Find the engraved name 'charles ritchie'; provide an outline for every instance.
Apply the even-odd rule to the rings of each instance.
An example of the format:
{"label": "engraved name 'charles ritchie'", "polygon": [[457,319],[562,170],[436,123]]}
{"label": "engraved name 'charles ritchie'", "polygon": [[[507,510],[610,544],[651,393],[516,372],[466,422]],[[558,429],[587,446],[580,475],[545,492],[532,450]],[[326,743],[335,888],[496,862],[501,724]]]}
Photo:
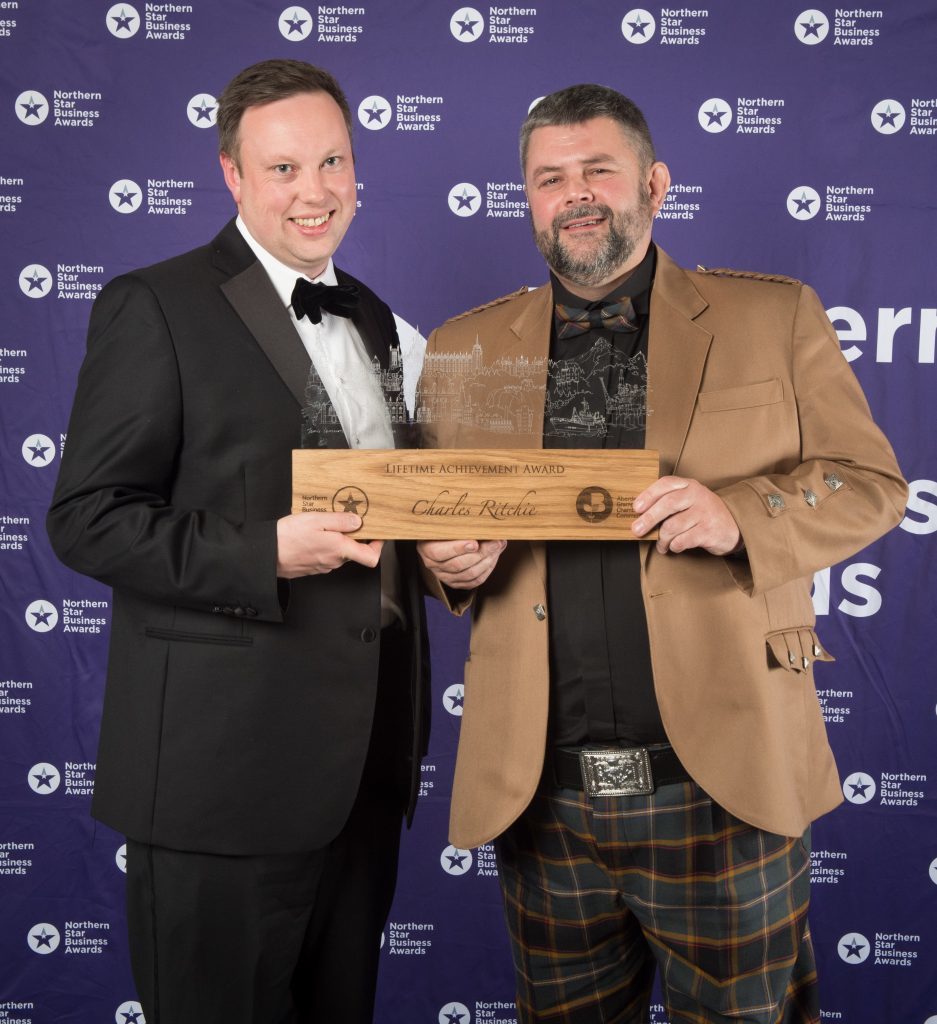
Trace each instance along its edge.
{"label": "engraved name 'charles ritchie'", "polygon": [[530,500],[537,492],[529,489],[519,500],[506,501],[487,498],[475,503],[469,501],[469,496],[467,490],[454,497],[448,489],[443,489],[432,499],[418,499],[413,505],[411,510],[413,514],[427,516],[466,517],[481,517],[488,516],[497,520],[536,516],[537,508]]}
{"label": "engraved name 'charles ritchie'", "polygon": [[386,463],[385,473],[394,474],[444,475],[448,474],[481,475],[563,475],[566,471],[566,467],[560,464],[542,464],[506,465],[482,463],[473,464],[455,463],[420,464],[396,463]]}

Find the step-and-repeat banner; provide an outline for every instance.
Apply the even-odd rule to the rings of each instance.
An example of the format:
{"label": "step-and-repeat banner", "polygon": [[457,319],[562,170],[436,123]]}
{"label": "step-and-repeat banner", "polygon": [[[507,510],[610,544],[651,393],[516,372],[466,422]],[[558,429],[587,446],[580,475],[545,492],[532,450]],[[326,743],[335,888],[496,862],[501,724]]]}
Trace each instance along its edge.
{"label": "step-and-repeat banner", "polygon": [[[517,158],[517,128],[534,99],[567,84],[593,80],[621,89],[643,108],[675,184],[656,224],[656,238],[679,262],[789,274],[815,285],[912,488],[901,527],[847,562],[816,574],[814,597],[821,635],[838,661],[815,668],[847,802],[814,827],[813,927],[822,977],[823,1020],[868,1024],[937,1024],[937,642],[935,546],[937,542],[937,286],[934,269],[937,220],[937,12],[930,0],[844,8],[762,0],[711,0],[705,7],[637,7],[601,0],[546,0],[533,6],[460,6],[452,0],[366,0],[301,6],[263,0],[132,1],[0,0],[0,882],[0,1021],[142,1024],[123,939],[124,839],[89,819],[111,607],[109,590],[58,565],[44,531],[92,299],[112,276],[207,242],[233,212],[216,158],[216,96],[238,69],[272,55],[306,59],[334,71],[348,94],[355,120],[360,209],[338,259],[425,333],[450,315],[546,277],[531,239]],[[405,838],[398,895],[383,937],[378,1024],[511,1024],[517,1019],[492,848],[460,850],[447,845],[447,806],[461,711],[465,628],[430,607],[434,660],[434,727],[415,827]]]}

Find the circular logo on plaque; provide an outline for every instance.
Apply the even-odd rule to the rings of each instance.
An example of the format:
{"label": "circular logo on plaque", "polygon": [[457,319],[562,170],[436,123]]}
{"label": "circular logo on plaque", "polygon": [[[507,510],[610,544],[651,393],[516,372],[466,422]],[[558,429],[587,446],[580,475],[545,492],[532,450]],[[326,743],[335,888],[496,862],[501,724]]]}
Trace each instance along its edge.
{"label": "circular logo on plaque", "polygon": [[582,490],[577,497],[576,504],[577,513],[587,522],[596,523],[604,521],[612,512],[612,498],[609,492],[600,486],[591,486]]}
{"label": "circular logo on plaque", "polygon": [[338,512],[347,512],[357,514],[363,518],[368,510],[368,498],[364,491],[357,487],[349,485],[341,488],[335,493],[332,499],[332,510]]}

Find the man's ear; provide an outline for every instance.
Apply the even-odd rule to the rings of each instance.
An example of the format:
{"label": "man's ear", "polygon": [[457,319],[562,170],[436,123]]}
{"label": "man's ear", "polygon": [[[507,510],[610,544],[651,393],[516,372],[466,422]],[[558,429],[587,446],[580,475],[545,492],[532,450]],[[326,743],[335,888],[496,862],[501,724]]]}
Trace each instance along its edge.
{"label": "man's ear", "polygon": [[235,203],[239,205],[240,201],[240,173],[236,163],[227,153],[219,153],[219,159],[223,173],[225,183],[229,190]]}
{"label": "man's ear", "polygon": [[669,169],[664,163],[658,161],[651,165],[648,181],[649,192],[652,209],[655,214],[659,211],[665,200],[671,181]]}

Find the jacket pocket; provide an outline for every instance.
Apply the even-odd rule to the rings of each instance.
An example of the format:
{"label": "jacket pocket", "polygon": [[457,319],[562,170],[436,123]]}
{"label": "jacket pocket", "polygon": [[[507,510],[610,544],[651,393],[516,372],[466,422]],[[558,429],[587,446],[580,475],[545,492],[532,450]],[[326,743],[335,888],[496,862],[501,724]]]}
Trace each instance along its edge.
{"label": "jacket pocket", "polygon": [[770,380],[746,385],[700,393],[697,400],[700,411],[705,413],[735,410],[775,404],[783,401],[784,394],[782,382],[778,377]]}
{"label": "jacket pocket", "polygon": [[208,633],[169,628],[145,627],[144,632],[147,637],[154,639],[181,642],[224,645],[231,646],[249,646],[253,644],[253,638],[228,634]]}

